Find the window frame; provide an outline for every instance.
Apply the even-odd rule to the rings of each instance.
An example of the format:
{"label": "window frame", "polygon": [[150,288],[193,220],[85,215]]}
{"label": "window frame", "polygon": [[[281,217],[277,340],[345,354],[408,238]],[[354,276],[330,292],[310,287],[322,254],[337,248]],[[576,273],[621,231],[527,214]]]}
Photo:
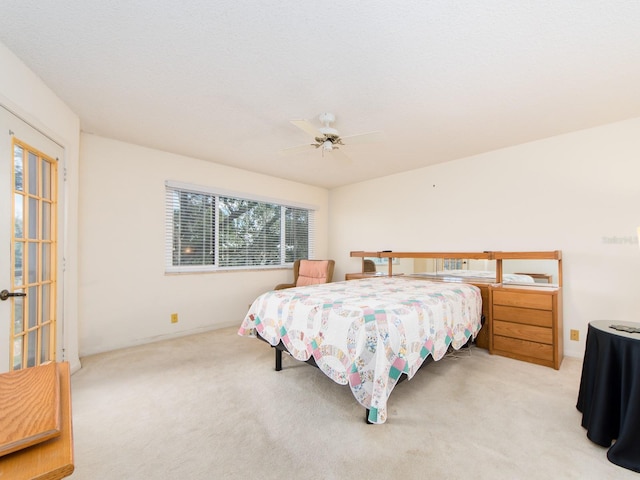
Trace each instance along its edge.
{"label": "window frame", "polygon": [[[280,269],[292,266],[295,259],[287,263],[286,244],[286,209],[291,208],[304,210],[308,211],[308,258],[314,258],[315,245],[316,241],[315,218],[316,206],[307,204],[229,190],[221,188],[197,185],[167,180],[164,187],[165,243],[165,274],[204,273],[209,273],[248,270]],[[272,265],[254,265],[220,266],[219,261],[219,227],[220,223],[219,210],[219,201],[220,197],[263,203],[280,207],[280,263]],[[186,191],[197,194],[215,197],[214,202],[215,215],[214,224],[214,241],[215,247],[214,264],[200,265],[173,265],[173,220],[170,210],[170,196],[175,191]]]}

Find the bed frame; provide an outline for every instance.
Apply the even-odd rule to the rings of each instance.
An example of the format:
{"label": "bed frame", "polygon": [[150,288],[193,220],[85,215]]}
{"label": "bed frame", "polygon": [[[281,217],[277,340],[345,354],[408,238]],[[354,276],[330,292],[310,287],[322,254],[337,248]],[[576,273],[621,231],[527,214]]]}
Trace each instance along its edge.
{"label": "bed frame", "polygon": [[[282,356],[283,352],[290,354],[281,340],[278,345],[274,346],[272,345],[265,339],[259,335],[256,335],[256,337],[268,344],[275,350],[275,371],[282,371]],[[435,360],[429,355],[418,369],[419,372],[424,366],[429,364]],[[315,367],[319,368],[312,355],[310,358],[303,362]],[[460,350],[470,348],[473,341],[470,337],[467,343],[460,348]],[[396,385],[402,382],[408,378],[406,374],[402,373],[398,379]],[[369,409],[365,409],[365,422],[368,424],[374,424],[369,421]],[[484,325],[484,314],[481,321]]]}

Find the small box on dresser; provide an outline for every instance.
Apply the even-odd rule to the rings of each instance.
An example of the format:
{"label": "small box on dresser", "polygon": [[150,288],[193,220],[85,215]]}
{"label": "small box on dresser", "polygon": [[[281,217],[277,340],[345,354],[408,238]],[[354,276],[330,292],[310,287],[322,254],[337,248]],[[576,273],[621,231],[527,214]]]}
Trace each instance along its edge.
{"label": "small box on dresser", "polygon": [[526,287],[498,285],[490,287],[490,353],[509,357],[559,369],[563,356],[562,309],[561,287]]}

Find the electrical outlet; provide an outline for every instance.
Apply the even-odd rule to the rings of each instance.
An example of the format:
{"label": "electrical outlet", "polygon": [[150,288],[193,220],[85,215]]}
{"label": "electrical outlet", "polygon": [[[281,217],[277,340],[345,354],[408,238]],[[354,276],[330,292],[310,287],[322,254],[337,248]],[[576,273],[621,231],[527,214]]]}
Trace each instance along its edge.
{"label": "electrical outlet", "polygon": [[171,323],[178,323],[178,314],[176,313],[172,313],[171,316]]}
{"label": "electrical outlet", "polygon": [[575,329],[571,329],[573,330],[570,330],[570,340],[575,341],[579,341],[579,330]]}

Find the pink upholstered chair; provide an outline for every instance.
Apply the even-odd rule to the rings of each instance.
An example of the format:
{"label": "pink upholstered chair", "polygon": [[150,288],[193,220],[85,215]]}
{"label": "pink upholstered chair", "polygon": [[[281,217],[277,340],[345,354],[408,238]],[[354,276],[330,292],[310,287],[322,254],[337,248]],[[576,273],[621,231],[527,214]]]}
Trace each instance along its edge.
{"label": "pink upholstered chair", "polygon": [[331,283],[335,264],[335,260],[298,260],[294,262],[293,269],[294,279],[293,283],[281,284],[277,285],[274,290],[290,288],[298,286],[302,286],[325,283]]}

